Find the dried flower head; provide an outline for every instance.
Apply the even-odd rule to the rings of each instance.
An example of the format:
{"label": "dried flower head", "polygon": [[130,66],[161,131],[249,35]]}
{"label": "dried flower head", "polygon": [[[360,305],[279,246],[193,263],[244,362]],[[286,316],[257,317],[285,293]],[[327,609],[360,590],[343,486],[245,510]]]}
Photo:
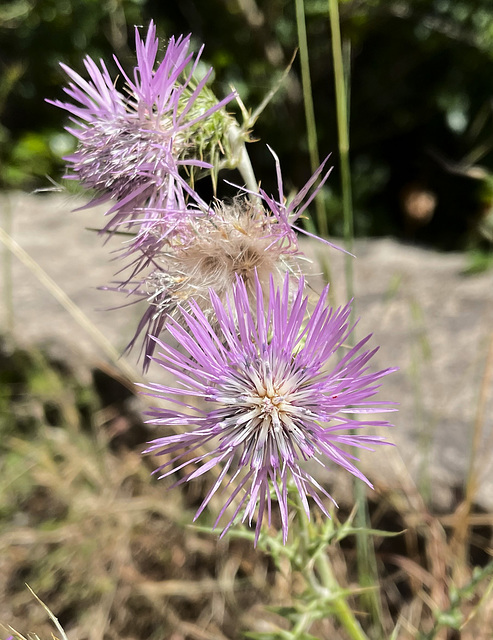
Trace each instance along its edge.
{"label": "dried flower head", "polygon": [[[269,148],[275,159],[278,188],[278,197],[270,196],[261,188],[258,193],[240,188],[249,198],[238,196],[231,205],[219,202],[207,213],[188,217],[166,246],[161,243],[140,255],[132,264],[132,275],[112,288],[136,298],[136,302],[145,299],[148,303],[133,338],[126,349],[131,349],[143,334],[144,371],[148,369],[155,346],[154,338],[159,337],[164,329],[168,315],[174,315],[178,306],[194,299],[212,323],[214,315],[208,291],[212,288],[223,302],[231,292],[238,276],[243,280],[252,302],[256,296],[255,279],[259,278],[263,291],[268,291],[270,276],[279,285],[287,272],[292,274],[292,284],[302,274],[302,263],[307,260],[299,250],[295,222],[299,219],[330,175],[331,168],[322,177],[318,186],[314,186],[329,159],[325,160],[297,195],[288,203],[285,197],[282,176],[278,156]],[[135,280],[134,275],[140,272],[147,267],[147,275]],[[342,250],[329,241],[317,238],[334,248]]]}
{"label": "dried flower head", "polygon": [[146,298],[149,305],[145,312],[130,346],[134,344],[140,334],[144,333],[144,369],[148,367],[156,345],[154,338],[160,336],[169,314],[179,319],[181,315],[177,310],[179,305],[184,305],[193,299],[215,328],[214,311],[209,292],[212,288],[217,296],[223,303],[231,296],[238,277],[244,282],[250,301],[254,303],[257,293],[256,282],[259,281],[264,291],[268,291],[270,278],[274,279],[275,284],[281,284],[287,271],[292,274],[291,282],[295,283],[301,275],[300,263],[303,259],[284,222],[260,205],[246,198],[238,198],[230,204],[217,202],[212,216],[202,216],[189,221],[188,234],[182,234],[179,242],[171,243],[166,250],[152,256],[153,270],[133,288],[128,289],[128,283],[122,283],[119,290]]}
{"label": "dried flower head", "polygon": [[[293,295],[290,291],[290,280],[287,274],[281,290],[270,280],[269,302],[265,303],[260,281],[256,279],[255,314],[251,309],[251,299],[244,281],[238,277],[231,295],[224,304],[213,290],[209,293],[216,320],[212,324],[195,301],[190,301],[190,311],[182,310],[182,323],[170,319],[168,329],[182,349],[176,349],[158,340],[159,356],[155,359],[177,382],[176,386],[148,385],[149,394],[165,399],[173,408],[151,410],[151,423],[172,427],[189,427],[187,433],[170,435],[154,440],[147,451],[171,457],[157,470],[162,478],[190,465],[200,465],[192,470],[187,469],[178,484],[194,479],[216,466],[220,467],[217,479],[203,501],[195,517],[199,516],[224,481],[227,487],[236,482],[217,518],[216,524],[238,496],[236,508],[223,532],[227,531],[243,508],[242,521],[256,519],[255,542],[259,535],[265,510],[270,524],[272,486],[279,505],[284,542],[288,532],[287,484],[291,477],[309,517],[308,496],[329,516],[321,496],[331,497],[301,463],[312,458],[324,466],[331,463],[341,466],[371,486],[368,480],[353,464],[354,456],[344,450],[345,445],[366,449],[384,442],[380,437],[354,434],[351,430],[372,426],[388,426],[387,422],[366,420],[368,414],[389,410],[389,403],[372,400],[381,380],[391,369],[369,374],[367,365],[376,350],[363,351],[369,336],[350,349],[337,361],[336,353],[350,334],[350,305],[334,310],[325,304],[326,288],[306,324],[307,298],[303,296],[304,281],[300,280]],[[360,423],[349,415],[360,413],[365,417]],[[211,453],[196,452],[201,447],[207,448]],[[229,471],[233,478],[225,480]]]}
{"label": "dried flower head", "polygon": [[201,123],[221,111],[220,120],[229,118],[221,108],[232,99],[233,93],[219,103],[205,87],[212,69],[198,83],[193,79],[201,52],[195,57],[189,52],[190,36],[170,39],[162,61],[158,65],[156,61],[159,46],[155,26],[151,20],[145,41],[141,39],[136,28],[137,63],[131,80],[115,57],[116,62],[126,82],[123,92],[118,90],[104,63],[100,61],[101,69],[89,56],[83,61],[91,80],[87,80],[65,65],[61,65],[71,80],[65,91],[74,102],[48,101],[68,111],[77,126],[66,128],[78,139],[78,148],[74,154],[66,158],[70,171],[68,178],[80,180],[82,185],[95,191],[97,196],[88,206],[112,199],[114,203],[107,213],[111,218],[104,228],[104,232],[113,231],[125,223],[137,231],[133,244],[140,247],[150,233],[152,243],[156,244],[156,235],[167,237],[174,230],[177,220],[189,214],[188,200],[206,209],[206,205],[180,173],[180,167],[186,165],[189,171],[195,167],[206,169],[212,166],[203,160],[205,143],[198,133]]}
{"label": "dried flower head", "polygon": [[[257,192],[244,188],[238,187],[251,196],[259,199],[263,207],[270,212],[282,225],[286,236],[292,244],[297,244],[297,231],[324,243],[336,249],[346,252],[345,250],[329,241],[313,234],[295,225],[296,221],[303,217],[305,211],[324,185],[332,171],[332,166],[322,175],[329,158],[328,155],[300,191],[290,201],[285,197],[283,181],[280,163],[278,156],[268,144],[267,146],[275,161],[278,192],[277,197],[268,194],[264,189],[260,188]],[[316,184],[320,177],[320,183]]]}

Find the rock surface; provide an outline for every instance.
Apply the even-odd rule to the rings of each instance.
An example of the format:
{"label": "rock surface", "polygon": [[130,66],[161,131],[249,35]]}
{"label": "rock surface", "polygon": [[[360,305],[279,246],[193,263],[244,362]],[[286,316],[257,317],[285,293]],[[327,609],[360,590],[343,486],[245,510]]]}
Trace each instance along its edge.
{"label": "rock surface", "polygon": [[[458,253],[441,254],[415,246],[407,246],[390,239],[356,241],[354,263],[356,314],[360,319],[357,330],[358,337],[373,332],[373,344],[381,346],[372,366],[382,368],[397,366],[400,370],[383,381],[382,397],[400,403],[399,412],[390,416],[397,427],[385,436],[396,444],[396,448],[384,447],[363,458],[363,468],[377,487],[401,487],[413,481],[430,494],[430,502],[439,509],[447,509],[467,476],[475,427],[481,430],[481,439],[475,459],[478,472],[477,504],[486,509],[493,510],[493,272],[464,277],[465,257]],[[13,193],[0,195],[1,227],[10,228],[14,239],[62,289],[87,317],[90,323],[121,353],[132,336],[140,313],[137,306],[115,311],[107,309],[125,303],[123,295],[97,290],[113,279],[119,265],[108,259],[115,243],[104,244],[91,227],[101,227],[102,208],[73,212],[82,202],[60,194],[32,195]],[[20,344],[50,343],[58,355],[86,370],[109,357],[78,321],[74,320],[22,261],[10,257],[13,295],[8,294],[9,257],[3,262],[1,334],[13,329],[15,340]],[[311,242],[303,246],[311,260],[312,281],[315,289],[320,287],[318,260],[329,258],[333,296],[336,303],[345,303],[344,254]],[[135,366],[136,358],[132,353],[129,362]],[[333,494],[338,497],[337,485]]]}

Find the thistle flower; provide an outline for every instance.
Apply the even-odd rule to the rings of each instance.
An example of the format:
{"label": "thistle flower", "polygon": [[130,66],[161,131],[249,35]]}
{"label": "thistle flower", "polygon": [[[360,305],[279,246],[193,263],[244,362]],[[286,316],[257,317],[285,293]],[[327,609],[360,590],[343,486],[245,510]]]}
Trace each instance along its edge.
{"label": "thistle flower", "polygon": [[[201,209],[208,208],[180,173],[180,167],[209,169],[211,165],[201,159],[203,152],[202,148],[195,154],[198,125],[221,110],[234,94],[219,102],[212,100],[210,91],[202,93],[212,68],[197,85],[193,78],[202,50],[195,57],[189,52],[190,36],[170,39],[162,61],[155,67],[159,43],[152,20],[144,42],[135,31],[137,60],[132,79],[126,75],[115,56],[116,62],[126,82],[125,93],[118,91],[102,59],[99,66],[88,56],[83,62],[90,77],[89,82],[65,65],[61,65],[71,81],[65,91],[74,102],[47,101],[68,111],[77,126],[66,129],[78,139],[78,148],[74,154],[66,158],[70,172],[66,177],[79,180],[82,185],[95,191],[97,196],[88,206],[111,200],[115,201],[107,213],[111,218],[102,231],[113,231],[123,224],[139,229],[132,245],[140,247],[149,238],[155,245],[156,237],[165,238],[172,234],[177,222],[186,215],[196,215],[196,209],[187,205],[189,199]],[[229,118],[223,112],[220,119]]]}
{"label": "thistle flower", "polygon": [[[155,408],[150,413],[152,423],[169,427],[188,427],[188,432],[161,437],[150,443],[147,452],[171,457],[157,469],[161,479],[191,465],[199,464],[197,468],[185,471],[178,484],[197,478],[215,466],[222,470],[196,513],[197,518],[223,483],[229,488],[236,481],[217,518],[215,527],[238,495],[238,504],[223,533],[229,529],[243,508],[242,522],[256,519],[255,544],[258,539],[265,511],[271,523],[271,485],[278,500],[284,542],[288,533],[288,483],[291,478],[309,517],[308,497],[312,498],[326,516],[330,516],[321,496],[333,499],[302,465],[302,461],[317,460],[323,467],[335,463],[371,486],[369,481],[351,461],[357,459],[343,449],[346,445],[365,449],[384,442],[381,437],[354,434],[350,431],[370,426],[390,426],[384,421],[368,421],[366,415],[390,410],[389,403],[370,399],[377,393],[380,379],[393,369],[369,373],[367,365],[376,350],[362,350],[371,336],[366,337],[337,361],[336,353],[350,334],[350,305],[334,310],[325,304],[327,287],[305,325],[307,298],[303,296],[304,281],[300,279],[294,295],[290,294],[290,280],[287,274],[281,290],[270,280],[269,299],[265,304],[260,281],[256,279],[256,311],[252,313],[250,296],[243,280],[238,277],[232,294],[224,305],[211,289],[210,298],[218,328],[216,332],[196,301],[190,301],[190,311],[182,310],[182,323],[171,319],[167,328],[182,350],[176,349],[158,340],[159,356],[154,359],[178,382],[176,386],[152,384],[147,387],[149,394],[166,400],[171,408]],[[365,417],[360,423],[349,415],[360,413]],[[211,453],[196,452],[203,447]],[[233,478],[225,479],[230,471]]]}
{"label": "thistle flower", "polygon": [[[148,369],[156,344],[154,338],[160,336],[165,326],[168,315],[176,316],[177,307],[194,298],[208,318],[213,320],[213,311],[208,291],[212,288],[223,302],[232,292],[237,276],[243,278],[252,302],[255,296],[255,279],[259,278],[263,291],[268,290],[270,276],[274,277],[275,284],[281,284],[287,271],[292,274],[292,284],[301,276],[306,258],[299,249],[295,222],[303,213],[330,175],[331,169],[327,171],[316,188],[311,189],[324,170],[328,157],[297,195],[288,204],[285,198],[279,159],[272,149],[268,147],[275,159],[278,185],[278,200],[261,189],[257,192],[238,187],[250,197],[238,196],[230,205],[218,201],[208,213],[188,218],[182,229],[164,249],[142,253],[131,276],[112,288],[135,298],[134,303],[146,299],[148,303],[133,338],[127,347],[129,351],[143,334],[144,371]],[[144,267],[149,267],[147,276],[131,281],[135,273],[140,273]],[[327,240],[312,236],[336,249],[343,250]]]}
{"label": "thistle flower", "polygon": [[176,243],[152,257],[152,269],[149,274],[129,288],[127,282],[122,282],[117,289],[140,299],[146,298],[149,306],[145,310],[134,337],[127,348],[132,348],[139,337],[143,332],[144,371],[148,368],[156,343],[152,336],[159,337],[165,326],[168,316],[180,319],[179,305],[185,306],[192,298],[215,328],[214,313],[209,294],[211,288],[223,303],[232,294],[237,277],[241,277],[252,303],[256,294],[256,280],[260,281],[263,290],[268,290],[270,277],[279,285],[287,272],[293,273],[292,282],[301,276],[300,262],[302,258],[299,254],[297,245],[286,232],[285,224],[259,204],[244,198],[238,198],[230,204],[216,202],[212,216],[203,216],[189,222],[188,235],[182,234],[182,244]]}

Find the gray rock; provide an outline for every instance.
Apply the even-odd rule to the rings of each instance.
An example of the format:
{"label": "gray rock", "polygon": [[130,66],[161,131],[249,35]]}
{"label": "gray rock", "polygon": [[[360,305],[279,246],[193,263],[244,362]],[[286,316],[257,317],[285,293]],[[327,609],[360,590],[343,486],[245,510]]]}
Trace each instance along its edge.
{"label": "gray rock", "polygon": [[[463,275],[467,260],[462,253],[442,253],[402,244],[390,239],[357,241],[354,251],[357,257],[354,262],[356,315],[360,318],[357,329],[357,337],[373,333],[373,342],[381,347],[374,359],[374,367],[398,366],[400,370],[382,381],[381,398],[399,401],[399,413],[387,415],[396,427],[386,437],[396,444],[396,448],[381,447],[374,453],[364,456],[363,467],[372,481],[379,487],[407,487],[416,483],[435,508],[447,510],[461,491],[468,473],[475,422],[482,435],[475,463],[478,476],[477,502],[485,509],[493,509],[493,386],[492,382],[493,334],[493,272],[470,276]],[[344,255],[330,250],[330,267],[338,304],[345,300]],[[483,386],[484,404],[480,405],[480,395]],[[486,362],[489,355],[490,371],[486,373]]]}
{"label": "gray rock", "polygon": [[[481,431],[479,451],[475,459],[478,472],[477,503],[486,509],[493,509],[493,394],[492,390],[493,272],[464,277],[465,257],[459,253],[443,254],[387,239],[356,241],[354,263],[356,316],[360,317],[356,335],[360,337],[373,332],[372,343],[381,347],[374,359],[373,367],[383,368],[397,366],[400,370],[383,381],[381,397],[399,402],[399,413],[389,415],[396,427],[384,435],[397,447],[380,447],[377,452],[363,456],[362,467],[378,488],[421,486],[435,507],[446,510],[451,504],[457,489],[463,486],[468,471],[475,424]],[[134,333],[140,312],[137,306],[115,311],[107,309],[127,302],[123,295],[97,290],[113,280],[118,264],[108,259],[117,243],[111,241],[104,245],[101,237],[84,227],[100,227],[104,208],[73,212],[82,203],[75,198],[54,194],[33,196],[18,193],[0,195],[2,227],[6,226],[11,215],[13,237],[84,313],[88,319],[120,353]],[[17,258],[12,258],[13,299],[9,302],[5,285],[6,266],[2,278],[3,333],[8,330],[8,307],[12,302],[15,340],[22,344],[50,342],[64,358],[84,370],[109,357],[80,324],[67,313],[32,273]],[[309,267],[313,288],[320,291],[319,262],[328,258],[330,262],[332,296],[337,304],[345,303],[344,254],[310,241],[302,244],[312,263]],[[344,497],[347,480],[335,475],[334,494],[336,498]],[[137,373],[136,354],[131,354],[130,363]],[[485,372],[488,356],[490,360],[490,372]]]}

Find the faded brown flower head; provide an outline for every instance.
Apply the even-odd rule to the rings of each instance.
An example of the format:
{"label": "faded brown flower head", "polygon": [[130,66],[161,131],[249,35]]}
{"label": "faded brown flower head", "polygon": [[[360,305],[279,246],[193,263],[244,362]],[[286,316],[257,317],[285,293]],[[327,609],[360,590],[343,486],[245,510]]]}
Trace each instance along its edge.
{"label": "faded brown flower head", "polygon": [[144,336],[145,369],[150,361],[155,345],[152,336],[158,337],[164,329],[167,318],[171,316],[181,322],[182,316],[178,307],[187,308],[190,301],[194,300],[206,317],[212,322],[214,317],[209,290],[214,290],[221,302],[226,303],[227,298],[232,296],[239,276],[244,284],[254,311],[256,307],[257,286],[255,282],[260,282],[263,291],[269,291],[271,277],[276,286],[280,286],[288,272],[290,276],[290,282],[295,290],[302,273],[300,260],[306,260],[298,250],[298,246],[287,223],[257,202],[241,196],[230,203],[216,202],[212,215],[199,216],[189,223],[189,231],[181,238],[176,235],[166,248],[155,255],[152,260],[154,268],[143,280],[126,292],[147,298],[148,306],[140,322],[135,335],[128,348],[132,347],[143,332]]}
{"label": "faded brown flower head", "polygon": [[276,282],[282,282],[287,271],[295,277],[301,274],[297,249],[286,235],[284,225],[273,214],[268,212],[259,204],[244,198],[238,199],[229,204],[216,203],[214,216],[195,219],[193,225],[194,241],[184,246],[173,246],[155,261],[162,264],[162,269],[154,270],[146,282],[150,302],[158,305],[157,299],[165,292],[168,299],[168,309],[192,298],[196,300],[206,314],[210,305],[209,289],[213,289],[222,301],[232,292],[237,276],[241,277],[250,296],[255,296],[255,274],[267,291],[271,274]]}

